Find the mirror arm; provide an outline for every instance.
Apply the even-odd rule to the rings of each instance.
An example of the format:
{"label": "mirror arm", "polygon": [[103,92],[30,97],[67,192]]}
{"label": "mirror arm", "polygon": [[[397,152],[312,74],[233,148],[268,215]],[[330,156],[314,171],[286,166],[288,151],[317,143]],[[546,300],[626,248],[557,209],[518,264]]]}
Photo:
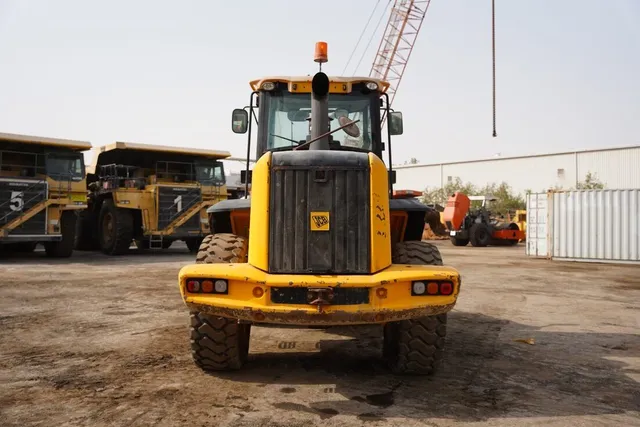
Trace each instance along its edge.
{"label": "mirror arm", "polygon": [[[392,178],[391,180],[393,170],[392,163],[392,152],[391,137],[390,122],[391,121],[387,120],[387,136],[388,140],[387,143],[388,147],[389,169],[388,168],[389,174],[388,184],[389,188],[389,198],[391,199],[393,196],[393,189]],[[385,115],[388,116],[390,111],[392,111],[389,104],[389,96],[385,91],[384,95],[386,99],[386,108]],[[383,123],[382,119],[380,123]]]}
{"label": "mirror arm", "polygon": [[247,178],[245,184],[245,199],[249,198],[248,197],[249,191],[249,175],[251,142],[251,138],[252,122],[251,118],[254,114],[253,110],[253,106],[254,96],[259,93],[256,91],[252,91],[250,98],[250,102],[249,106],[250,110],[250,116],[248,122],[248,129],[247,146],[246,171],[246,176]]}

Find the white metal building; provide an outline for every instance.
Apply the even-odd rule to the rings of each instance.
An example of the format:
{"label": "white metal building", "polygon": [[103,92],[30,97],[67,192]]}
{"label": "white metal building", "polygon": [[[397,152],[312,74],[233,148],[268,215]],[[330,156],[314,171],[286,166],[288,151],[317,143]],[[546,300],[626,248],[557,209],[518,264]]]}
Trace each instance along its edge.
{"label": "white metal building", "polygon": [[516,193],[524,194],[528,189],[535,193],[554,188],[563,189],[575,188],[577,183],[583,181],[589,172],[605,185],[605,188],[620,189],[640,188],[640,145],[636,146],[554,153],[528,156],[508,157],[448,163],[405,165],[394,166],[396,173],[396,189],[409,189],[421,191],[428,187],[443,187],[449,181],[455,181],[458,176],[464,183],[470,182],[479,187],[495,183],[507,182]]}

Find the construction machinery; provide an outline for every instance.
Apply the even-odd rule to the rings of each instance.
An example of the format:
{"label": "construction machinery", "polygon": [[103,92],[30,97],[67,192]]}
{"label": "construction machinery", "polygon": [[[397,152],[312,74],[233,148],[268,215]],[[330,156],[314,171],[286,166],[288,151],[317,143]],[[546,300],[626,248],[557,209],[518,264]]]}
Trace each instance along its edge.
{"label": "construction machinery", "polygon": [[43,243],[47,256],[54,257],[68,257],[72,255],[77,216],[76,212],[87,207],[84,158],[82,152],[92,148],[89,142],[4,133],[0,133],[0,245],[3,249],[18,252],[29,252],[34,250],[38,243]]}
{"label": "construction machinery", "polygon": [[[232,111],[232,128],[235,133],[248,133],[247,158],[251,153],[252,122],[257,126],[256,165],[242,172],[244,185],[252,184],[250,198],[221,201],[209,209],[211,234],[203,241],[194,264],[183,267],[179,273],[179,291],[191,315],[191,345],[194,362],[205,371],[241,369],[248,356],[251,326],[261,324],[315,326],[379,324],[384,341],[383,355],[394,373],[428,374],[435,371],[443,358],[448,313],[454,306],[459,296],[461,277],[456,269],[444,265],[438,247],[421,240],[427,208],[414,197],[393,197],[394,172],[391,161],[391,136],[403,134],[402,113],[389,109],[388,82],[368,77],[328,77],[321,68],[327,60],[327,43],[316,43],[315,61],[320,64],[320,70],[312,76],[262,78],[249,82],[252,90],[248,107]],[[384,143],[381,116],[389,116]],[[384,150],[390,155],[387,167],[382,159]]]}
{"label": "construction machinery", "polygon": [[[498,200],[494,197],[487,195],[470,197],[460,192],[456,192],[448,199],[443,216],[446,227],[449,231],[451,243],[455,246],[466,246],[470,241],[473,247],[485,247],[489,245],[515,245],[525,238],[525,233],[513,222],[504,222],[494,217],[488,207],[488,203]],[[471,208],[471,201],[482,201],[481,206],[477,208]]]}
{"label": "construction machinery", "polygon": [[92,169],[87,175],[88,209],[82,212],[78,226],[76,248],[87,250],[100,250],[106,254],[117,255],[126,253],[134,241],[138,249],[168,249],[174,241],[184,240],[190,252],[196,252],[203,238],[210,232],[206,209],[218,201],[227,199],[224,168],[220,160],[230,156],[229,152],[122,142],[99,147],[94,154]]}

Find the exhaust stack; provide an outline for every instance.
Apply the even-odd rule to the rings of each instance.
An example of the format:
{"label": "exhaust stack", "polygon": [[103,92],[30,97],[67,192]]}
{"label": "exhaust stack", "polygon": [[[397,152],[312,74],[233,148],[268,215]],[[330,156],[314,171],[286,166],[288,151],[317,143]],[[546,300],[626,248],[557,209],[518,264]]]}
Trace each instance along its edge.
{"label": "exhaust stack", "polygon": [[321,71],[314,75],[312,82],[311,121],[310,141],[324,134],[326,135],[311,143],[308,150],[330,150],[329,140],[331,136],[326,133],[330,131],[329,122],[328,105],[329,79],[327,75]]}

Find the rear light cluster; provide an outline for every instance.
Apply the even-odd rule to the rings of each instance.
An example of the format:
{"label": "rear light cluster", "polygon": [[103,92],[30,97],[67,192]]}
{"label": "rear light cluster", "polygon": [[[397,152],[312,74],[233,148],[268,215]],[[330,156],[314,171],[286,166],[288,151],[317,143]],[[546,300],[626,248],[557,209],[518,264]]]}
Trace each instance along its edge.
{"label": "rear light cluster", "polygon": [[228,282],[223,279],[189,279],[186,283],[186,288],[189,293],[196,293],[219,294],[228,294]]}
{"label": "rear light cluster", "polygon": [[454,286],[452,282],[448,281],[415,281],[412,283],[411,294],[413,296],[436,295],[451,295],[453,292]]}

